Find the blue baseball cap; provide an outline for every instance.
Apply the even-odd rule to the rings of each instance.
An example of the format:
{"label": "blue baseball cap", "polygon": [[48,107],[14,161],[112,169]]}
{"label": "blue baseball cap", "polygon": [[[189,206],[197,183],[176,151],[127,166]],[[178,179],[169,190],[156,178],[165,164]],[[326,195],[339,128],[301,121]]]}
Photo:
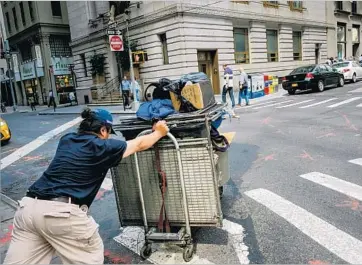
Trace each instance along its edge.
{"label": "blue baseball cap", "polygon": [[95,109],[94,111],[93,109],[94,117],[95,119],[101,122],[106,126],[112,127],[111,128],[111,132],[112,134],[116,134],[114,130],[113,129],[113,119],[112,114],[108,111],[104,109]]}

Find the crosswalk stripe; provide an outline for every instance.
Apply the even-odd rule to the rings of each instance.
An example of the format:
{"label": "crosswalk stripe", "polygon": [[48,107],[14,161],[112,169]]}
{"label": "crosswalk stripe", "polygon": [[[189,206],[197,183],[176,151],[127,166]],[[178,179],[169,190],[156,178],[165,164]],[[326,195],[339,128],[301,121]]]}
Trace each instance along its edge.
{"label": "crosswalk stripe", "polygon": [[248,108],[254,107],[270,104],[276,102],[274,101],[268,101],[267,102],[263,102],[256,104],[254,104],[250,105],[244,107]]}
{"label": "crosswalk stripe", "polygon": [[360,88],[356,89],[348,92],[351,93],[362,93],[362,88]]}
{"label": "crosswalk stripe", "polygon": [[328,106],[328,108],[333,108],[349,103],[360,99],[362,97],[354,97],[352,98],[351,98],[341,102]]}
{"label": "crosswalk stripe", "polygon": [[352,264],[362,264],[362,242],[325,221],[321,219],[302,208],[267,190],[263,189],[257,189],[245,192],[246,195],[266,207],[286,220],[297,228],[302,232],[333,253],[342,259]]}
{"label": "crosswalk stripe", "polygon": [[318,102],[308,105],[300,107],[298,107],[302,109],[311,107],[323,104],[337,99],[339,98],[332,98],[330,99]]}
{"label": "crosswalk stripe", "polygon": [[317,172],[312,172],[310,173],[301,175],[299,176],[303,178],[318,184],[336,191],[356,199],[362,201],[362,187],[352,183],[333,177],[329,175]]}
{"label": "crosswalk stripe", "polygon": [[348,162],[362,166],[362,158],[357,158],[359,159],[356,159],[348,161]]}
{"label": "crosswalk stripe", "polygon": [[275,106],[286,103],[294,101],[292,100],[288,100],[286,101],[280,102],[272,104],[270,104],[258,107],[252,108],[254,109],[258,109],[266,107],[270,107]]}
{"label": "crosswalk stripe", "polygon": [[284,108],[293,106],[300,105],[304,103],[305,103],[315,100],[313,99],[309,99],[311,100],[307,100],[295,103],[290,104],[277,107],[275,107],[279,109],[280,108]]}

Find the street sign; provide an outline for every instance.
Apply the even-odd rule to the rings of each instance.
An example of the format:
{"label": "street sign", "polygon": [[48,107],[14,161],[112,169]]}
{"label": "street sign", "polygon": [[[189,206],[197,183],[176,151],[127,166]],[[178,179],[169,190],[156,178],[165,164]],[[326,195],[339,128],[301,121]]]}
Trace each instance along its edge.
{"label": "street sign", "polygon": [[109,35],[109,40],[111,51],[124,51],[124,49],[122,35]]}
{"label": "street sign", "polygon": [[120,30],[112,29],[108,29],[107,31],[107,35],[122,35],[122,31]]}

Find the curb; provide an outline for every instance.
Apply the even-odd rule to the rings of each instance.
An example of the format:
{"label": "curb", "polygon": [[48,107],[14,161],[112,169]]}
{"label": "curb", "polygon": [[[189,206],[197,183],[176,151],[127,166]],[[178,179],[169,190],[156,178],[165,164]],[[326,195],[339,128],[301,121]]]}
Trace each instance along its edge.
{"label": "curb", "polygon": [[18,203],[14,200],[2,193],[0,193],[0,197],[1,201],[2,201],[7,204],[13,208],[15,209],[13,210],[17,210],[18,206]]}

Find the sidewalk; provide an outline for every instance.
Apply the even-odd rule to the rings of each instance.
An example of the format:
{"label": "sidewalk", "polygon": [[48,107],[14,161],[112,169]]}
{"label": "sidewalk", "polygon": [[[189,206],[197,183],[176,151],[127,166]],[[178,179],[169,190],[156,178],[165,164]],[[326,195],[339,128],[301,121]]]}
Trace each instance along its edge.
{"label": "sidewalk", "polygon": [[[64,108],[59,109],[57,108],[55,112],[52,108],[47,109],[40,112],[39,111],[39,115],[80,115],[83,109],[87,107],[87,105],[77,105],[75,106],[71,106]],[[124,115],[134,115],[136,111],[128,110],[124,111],[123,106],[124,105],[112,105],[108,106],[90,106],[88,107],[92,109],[101,108],[107,110],[113,114]]]}
{"label": "sidewalk", "polygon": [[[54,112],[53,108],[49,108],[45,107],[39,113],[39,115],[80,115],[81,111],[88,105],[78,105],[74,106],[68,106],[64,108],[57,108],[55,112]],[[102,108],[107,110],[113,114],[120,115],[126,115],[131,116],[135,114],[135,111],[129,110],[124,111],[123,105],[111,105],[107,106],[89,106],[91,109]],[[284,89],[279,89],[278,92],[258,98],[250,99],[250,105],[257,102],[261,102],[281,97],[287,93]],[[215,95],[215,101],[222,102],[221,95]],[[237,93],[235,93],[235,98],[237,101]],[[227,96],[227,100],[230,101],[229,96]]]}
{"label": "sidewalk", "polygon": [[0,201],[0,219],[1,223],[0,228],[0,264],[3,264],[4,258],[5,260],[5,255],[9,246],[11,238],[12,231],[13,225],[13,218],[16,210],[15,206],[14,201],[10,200],[6,197],[1,194]]}
{"label": "sidewalk", "polygon": [[[52,110],[53,112],[53,107],[49,107],[45,105],[37,105],[36,107],[36,111],[32,111],[30,106],[17,106],[17,112],[20,113],[28,113],[33,112],[35,113],[44,111],[48,110]],[[14,107],[6,107],[7,112],[5,113],[1,113],[1,115],[5,115],[14,113],[13,108]],[[72,105],[68,104],[59,104],[61,105],[57,105],[57,109],[65,108]]]}

